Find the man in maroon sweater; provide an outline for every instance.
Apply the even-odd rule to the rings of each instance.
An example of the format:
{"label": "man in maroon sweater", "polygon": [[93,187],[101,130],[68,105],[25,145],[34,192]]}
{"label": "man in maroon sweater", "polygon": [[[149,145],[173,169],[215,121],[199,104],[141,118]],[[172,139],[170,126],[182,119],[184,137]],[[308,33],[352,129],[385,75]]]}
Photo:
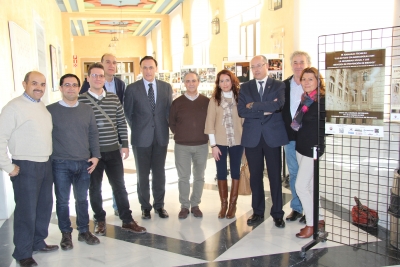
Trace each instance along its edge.
{"label": "man in maroon sweater", "polygon": [[[179,200],[181,204],[181,210],[178,216],[180,220],[188,217],[190,207],[194,217],[202,217],[203,215],[199,208],[204,184],[204,174],[206,166],[208,151],[208,136],[204,133],[205,123],[209,101],[208,98],[198,93],[199,79],[199,75],[195,72],[188,72],[184,77],[184,82],[186,89],[186,93],[174,100],[171,106],[169,117],[169,125],[171,130],[174,134],[175,146],[175,162],[179,179]],[[193,188],[189,199],[190,189],[191,164],[193,163]]]}

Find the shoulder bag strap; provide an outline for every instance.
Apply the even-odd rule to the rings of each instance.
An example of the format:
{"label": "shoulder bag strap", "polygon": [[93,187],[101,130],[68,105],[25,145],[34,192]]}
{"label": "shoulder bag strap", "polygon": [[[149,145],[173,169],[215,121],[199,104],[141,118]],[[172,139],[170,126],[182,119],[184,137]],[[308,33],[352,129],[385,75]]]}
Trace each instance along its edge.
{"label": "shoulder bag strap", "polygon": [[89,99],[89,100],[102,114],[111,124],[113,128],[115,133],[118,134],[114,125],[111,119],[98,104],[94,101],[92,97],[91,97],[87,94],[86,93],[86,98]]}

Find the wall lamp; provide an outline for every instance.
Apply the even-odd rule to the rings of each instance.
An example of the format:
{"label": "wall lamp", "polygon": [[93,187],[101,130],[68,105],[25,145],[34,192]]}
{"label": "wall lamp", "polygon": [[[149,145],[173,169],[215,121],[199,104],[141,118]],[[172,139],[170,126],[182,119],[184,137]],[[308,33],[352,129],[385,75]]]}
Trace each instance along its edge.
{"label": "wall lamp", "polygon": [[218,17],[216,17],[211,21],[212,27],[212,32],[215,36],[216,35],[220,33],[220,21]]}
{"label": "wall lamp", "polygon": [[185,46],[189,46],[189,37],[187,33],[183,36],[183,39],[185,39],[184,42]]}

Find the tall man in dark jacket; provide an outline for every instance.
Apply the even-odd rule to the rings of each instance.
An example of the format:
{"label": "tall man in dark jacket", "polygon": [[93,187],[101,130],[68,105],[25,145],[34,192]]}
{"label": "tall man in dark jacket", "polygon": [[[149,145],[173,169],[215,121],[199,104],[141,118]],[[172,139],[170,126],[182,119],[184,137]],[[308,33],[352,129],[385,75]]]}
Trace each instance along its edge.
{"label": "tall man in dark jacket", "polygon": [[[114,76],[116,72],[117,68],[117,61],[114,55],[110,53],[105,53],[101,58],[101,62],[104,67],[105,81],[103,88],[108,92],[116,94],[120,101],[123,105],[123,101],[125,89],[125,83],[120,79]],[[90,87],[89,81],[85,80],[83,84],[79,93],[80,94],[87,92]]]}
{"label": "tall man in dark jacket", "polygon": [[242,146],[244,146],[250,172],[250,184],[252,191],[252,199],[253,215],[248,219],[247,224],[252,225],[260,222],[264,219],[265,205],[265,198],[263,181],[264,157],[266,162],[272,200],[273,204],[270,213],[274,220],[276,226],[280,228],[286,227],[283,219],[284,213],[282,209],[283,205],[282,198],[281,163],[281,146],[286,145],[288,140],[281,112],[285,100],[284,96],[285,90],[284,82],[268,78],[268,61],[263,55],[254,57],[251,61],[251,68],[254,78],[248,82],[242,84],[239,95],[238,110],[239,116],[245,118],[243,126]]}
{"label": "tall man in dark jacket", "polygon": [[[304,69],[311,66],[311,59],[307,52],[300,51],[294,51],[290,58],[293,75],[284,81],[286,87],[285,92],[285,102],[282,113],[289,140],[289,143],[284,147],[286,160],[288,168],[290,181],[290,187],[292,195],[292,199],[290,204],[292,211],[285,219],[289,221],[294,221],[301,217],[302,217],[303,209],[302,204],[296,192],[295,186],[298,169],[298,165],[296,157],[296,149],[295,151],[296,144],[295,137],[296,133],[290,126],[301,100],[301,97],[304,91],[300,83],[300,75]],[[305,216],[299,220],[305,223]]]}
{"label": "tall man in dark jacket", "polygon": [[[165,163],[169,138],[169,132],[168,123],[170,107],[172,102],[172,90],[171,85],[165,82],[155,79],[155,74],[157,71],[157,62],[152,56],[144,56],[140,62],[140,67],[144,78],[128,86],[125,93],[124,108],[126,119],[131,129],[131,142],[136,164],[138,178],[137,187],[138,198],[141,205],[143,219],[151,219],[150,212],[153,206],[160,218],[168,218],[169,216],[164,208],[165,186]],[[152,183],[153,205],[150,202],[150,192],[149,179],[150,169],[152,172]]]}

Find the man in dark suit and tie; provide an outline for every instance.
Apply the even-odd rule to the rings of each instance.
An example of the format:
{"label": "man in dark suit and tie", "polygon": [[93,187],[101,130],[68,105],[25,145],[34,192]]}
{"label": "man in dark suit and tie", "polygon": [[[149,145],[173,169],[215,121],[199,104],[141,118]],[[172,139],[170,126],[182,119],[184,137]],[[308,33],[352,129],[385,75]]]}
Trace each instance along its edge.
{"label": "man in dark suit and tie", "polygon": [[242,84],[239,95],[238,110],[239,116],[245,118],[243,126],[243,132],[241,145],[244,146],[250,172],[250,184],[252,191],[252,202],[253,214],[247,221],[248,225],[252,225],[263,221],[265,209],[265,198],[263,181],[264,161],[264,157],[267,167],[268,175],[272,200],[273,204],[270,213],[274,220],[276,226],[280,228],[286,227],[283,219],[284,213],[282,209],[283,204],[282,199],[281,164],[281,146],[286,145],[288,140],[281,111],[285,101],[285,86],[283,82],[268,78],[268,61],[264,56],[260,55],[255,57],[251,61],[251,68],[254,78],[248,82]]}
{"label": "man in dark suit and tie", "polygon": [[[140,60],[141,71],[143,75],[143,79],[137,81],[126,88],[124,100],[124,108],[126,119],[131,129],[131,142],[135,160],[138,180],[137,185],[138,198],[141,205],[143,219],[151,219],[150,212],[153,206],[157,214],[162,218],[170,217],[164,208],[165,186],[165,163],[169,138],[169,126],[168,121],[170,108],[172,101],[172,89],[170,84],[159,80],[154,79],[157,71],[157,62],[152,56],[146,56]],[[150,204],[150,192],[149,179],[150,169],[152,173],[152,183],[153,205]]]}
{"label": "man in dark suit and tie", "polygon": [[[114,76],[116,72],[117,68],[117,63],[116,58],[113,54],[107,53],[101,57],[101,62],[104,67],[105,73],[105,83],[103,87],[106,91],[113,93],[117,95],[121,103],[123,105],[123,101],[125,89],[125,83],[120,79]],[[87,80],[85,79],[84,83],[83,83],[80,91],[79,94],[83,94],[83,93],[87,92],[90,87],[90,86]]]}

